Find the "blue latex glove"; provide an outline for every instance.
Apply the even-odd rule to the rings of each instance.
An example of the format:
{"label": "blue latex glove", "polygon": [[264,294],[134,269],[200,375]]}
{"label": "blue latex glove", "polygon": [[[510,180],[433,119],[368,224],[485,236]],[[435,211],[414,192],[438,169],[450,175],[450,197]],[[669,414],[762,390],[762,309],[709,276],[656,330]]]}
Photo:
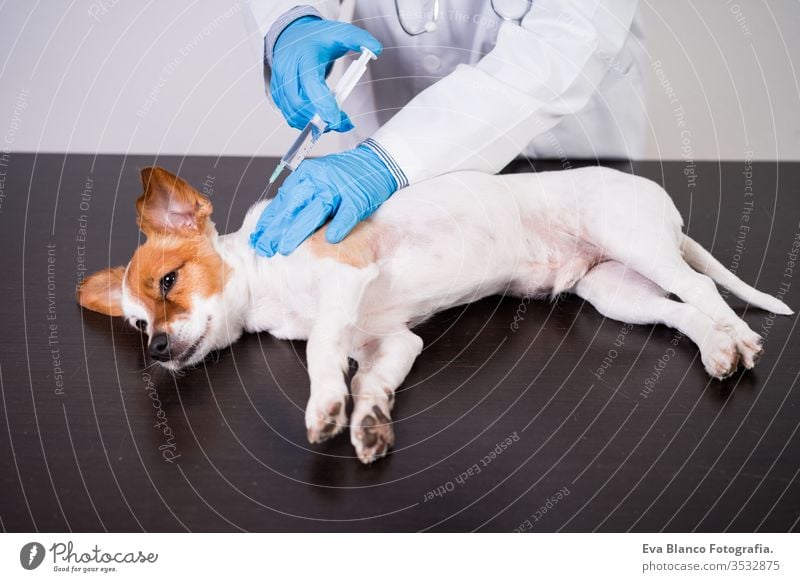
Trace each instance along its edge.
{"label": "blue latex glove", "polygon": [[249,241],[259,255],[271,257],[277,252],[284,255],[289,254],[326,221],[332,215],[332,219],[326,230],[326,240],[331,243],[338,243],[362,220],[371,214],[397,190],[397,182],[380,157],[369,147],[361,145],[355,149],[315,159],[304,160],[284,182],[273,201],[266,206]]}
{"label": "blue latex glove", "polygon": [[377,55],[382,51],[382,45],[367,31],[347,23],[322,19],[315,16],[304,16],[290,23],[280,34],[273,48],[272,67],[270,90],[273,100],[290,126],[301,130],[317,112],[327,124],[327,129],[343,132],[351,130],[353,125],[348,116],[341,111],[325,80],[326,75],[335,60],[352,51],[359,51],[363,45]]}

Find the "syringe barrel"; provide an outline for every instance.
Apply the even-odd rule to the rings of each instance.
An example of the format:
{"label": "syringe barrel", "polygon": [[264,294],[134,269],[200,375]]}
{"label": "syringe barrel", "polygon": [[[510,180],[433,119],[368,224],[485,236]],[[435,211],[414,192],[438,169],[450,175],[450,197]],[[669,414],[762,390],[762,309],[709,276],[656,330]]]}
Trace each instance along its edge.
{"label": "syringe barrel", "polygon": [[298,136],[282,159],[286,166],[294,171],[307,155],[312,148],[314,144],[324,131],[326,125],[319,115],[315,114]]}

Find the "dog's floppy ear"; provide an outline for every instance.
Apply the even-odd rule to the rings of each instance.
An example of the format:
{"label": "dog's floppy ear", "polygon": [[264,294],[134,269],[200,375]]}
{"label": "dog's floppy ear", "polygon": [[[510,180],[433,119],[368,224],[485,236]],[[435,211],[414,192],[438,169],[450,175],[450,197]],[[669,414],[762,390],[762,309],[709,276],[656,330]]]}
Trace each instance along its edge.
{"label": "dog's floppy ear", "polygon": [[159,167],[147,167],[140,172],[145,193],[137,200],[137,222],[141,230],[148,236],[155,234],[168,234],[190,236],[205,233],[207,220],[212,211],[212,205],[206,198],[182,179]]}
{"label": "dog's floppy ear", "polygon": [[120,266],[103,270],[95,273],[86,278],[79,287],[77,294],[80,305],[87,309],[112,316],[119,316],[123,314],[121,305],[122,295],[122,284],[125,268]]}

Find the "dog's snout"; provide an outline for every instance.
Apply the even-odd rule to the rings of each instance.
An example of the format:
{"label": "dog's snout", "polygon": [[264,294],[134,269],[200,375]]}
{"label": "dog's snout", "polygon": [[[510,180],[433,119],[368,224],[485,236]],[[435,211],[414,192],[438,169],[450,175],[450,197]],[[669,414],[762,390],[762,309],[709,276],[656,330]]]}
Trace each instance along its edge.
{"label": "dog's snout", "polygon": [[149,356],[158,361],[163,362],[169,361],[171,358],[169,342],[169,336],[165,333],[158,333],[152,337],[148,349]]}

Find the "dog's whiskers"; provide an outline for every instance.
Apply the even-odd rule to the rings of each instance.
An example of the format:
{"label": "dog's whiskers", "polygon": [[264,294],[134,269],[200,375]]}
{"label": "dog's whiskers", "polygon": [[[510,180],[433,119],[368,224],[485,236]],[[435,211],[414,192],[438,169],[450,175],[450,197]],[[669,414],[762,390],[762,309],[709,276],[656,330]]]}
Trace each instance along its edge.
{"label": "dog's whiskers", "polygon": [[135,373],[144,373],[156,366],[158,363],[157,361],[153,361],[153,362],[149,364],[138,370],[134,370]]}

